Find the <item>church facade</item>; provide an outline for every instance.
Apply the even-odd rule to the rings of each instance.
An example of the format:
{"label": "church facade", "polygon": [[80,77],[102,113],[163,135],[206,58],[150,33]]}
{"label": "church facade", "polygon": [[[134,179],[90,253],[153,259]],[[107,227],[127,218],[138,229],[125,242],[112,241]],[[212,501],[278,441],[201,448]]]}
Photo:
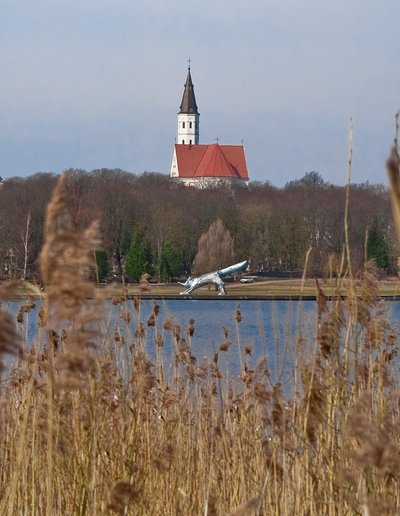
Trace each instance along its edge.
{"label": "church facade", "polygon": [[220,184],[247,184],[249,179],[247,167],[243,145],[200,144],[199,131],[200,114],[197,106],[191,74],[191,70],[189,66],[180,109],[177,116],[178,120],[177,137],[174,147],[170,173],[170,177],[182,182],[188,186],[202,187],[214,186]]}

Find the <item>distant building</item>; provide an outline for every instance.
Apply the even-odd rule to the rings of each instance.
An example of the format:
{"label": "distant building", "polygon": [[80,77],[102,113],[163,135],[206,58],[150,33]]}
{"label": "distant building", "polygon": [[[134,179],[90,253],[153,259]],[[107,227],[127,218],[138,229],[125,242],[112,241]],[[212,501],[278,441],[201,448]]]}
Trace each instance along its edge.
{"label": "distant building", "polygon": [[205,187],[225,183],[247,184],[249,179],[243,145],[199,144],[199,114],[196,102],[190,67],[189,66],[181,104],[178,116],[177,141],[174,147],[170,173],[170,177],[182,181],[188,186]]}

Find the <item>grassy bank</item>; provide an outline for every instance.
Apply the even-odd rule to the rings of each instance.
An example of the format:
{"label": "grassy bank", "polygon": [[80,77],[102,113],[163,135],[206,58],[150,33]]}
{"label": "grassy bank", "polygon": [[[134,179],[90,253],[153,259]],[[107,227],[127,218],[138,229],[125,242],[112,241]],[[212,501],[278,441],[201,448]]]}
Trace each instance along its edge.
{"label": "grassy bank", "polygon": [[[385,319],[374,268],[367,264],[357,284],[342,283],[346,298],[327,303],[328,285],[309,286],[317,292],[317,322],[314,338],[307,342],[300,333],[291,345],[294,367],[290,389],[271,381],[268,356],[261,356],[254,370],[246,362],[251,351],[241,339],[241,327],[246,324],[239,309],[234,312],[236,333],[215,339],[215,355],[205,359],[197,356],[193,342],[197,321],[190,320],[182,328],[172,318],[159,326],[160,306],[154,302],[151,316],[143,320],[140,298],[130,299],[124,291],[113,292],[112,302],[119,310],[119,324],[109,329],[103,301],[111,294],[87,281],[86,273],[96,242],[96,226],[77,233],[68,214],[65,184],[61,179],[48,210],[45,245],[40,258],[45,291],[38,322],[39,333],[34,345],[28,349],[23,340],[33,304],[29,301],[23,305],[16,319],[0,311],[0,353],[14,356],[15,367],[2,378],[0,406],[2,437],[0,444],[0,514],[119,514],[292,515],[398,514],[400,510],[400,390],[397,336]],[[240,352],[240,374],[233,378],[219,367],[220,354],[228,354],[234,345]],[[164,357],[164,340],[167,332],[173,335],[174,359],[169,364]],[[16,296],[12,286],[0,288],[0,300]]]}
{"label": "grassy bank", "polygon": [[[294,298],[300,298],[304,297],[317,299],[318,293],[318,289],[316,285],[315,279],[290,279],[286,280],[278,280],[258,281],[251,284],[231,283],[226,283],[227,297],[247,297],[264,299],[281,297]],[[350,282],[345,280],[327,280],[319,279],[319,283],[328,297],[347,296],[351,288],[359,297],[362,293],[362,285],[361,281],[356,281],[354,285],[350,287]],[[389,278],[382,280],[375,279],[379,295],[383,297],[392,298],[396,297],[400,295],[400,280],[397,278]],[[157,296],[176,296],[183,290],[181,286],[175,284],[157,285],[150,284],[146,294]],[[205,286],[197,290],[192,293],[192,297],[211,296],[218,297],[218,292],[212,287]],[[127,292],[131,295],[139,295],[144,293],[140,291],[139,285],[135,286],[127,286]],[[121,292],[121,288],[116,287],[116,292]]]}
{"label": "grassy bank", "polygon": [[[243,284],[239,282],[226,284],[227,298],[249,298],[272,299],[281,297],[298,299],[305,298],[317,298],[318,292],[315,279],[284,279],[275,280],[257,281],[250,284]],[[98,288],[109,298],[116,296],[136,296],[160,298],[178,295],[185,289],[176,283],[159,284],[149,283],[144,291],[139,284],[132,284],[124,285],[120,283],[102,285]],[[356,281],[352,287],[349,281],[338,279],[318,279],[319,283],[323,289],[326,296],[334,298],[338,296],[346,297],[352,288],[358,297],[362,294],[362,285],[360,281]],[[400,294],[400,279],[395,277],[388,277],[384,279],[376,279],[378,294],[383,298],[397,298]],[[27,283],[17,285],[15,292],[18,297],[25,298],[30,296],[43,297],[45,292],[36,286]],[[195,298],[210,297],[218,297],[218,291],[212,286],[205,286],[193,292],[191,297]]]}

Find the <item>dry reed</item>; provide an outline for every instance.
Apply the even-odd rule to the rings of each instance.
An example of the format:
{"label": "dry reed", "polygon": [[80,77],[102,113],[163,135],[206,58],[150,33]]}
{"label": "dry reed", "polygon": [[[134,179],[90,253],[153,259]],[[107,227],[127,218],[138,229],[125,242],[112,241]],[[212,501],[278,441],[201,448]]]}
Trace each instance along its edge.
{"label": "dry reed", "polygon": [[[98,327],[99,309],[97,293],[87,277],[97,239],[95,226],[78,231],[72,225],[68,207],[69,197],[66,177],[61,178],[49,207],[41,263],[45,292],[45,316],[41,315],[37,340],[21,354],[1,387],[0,420],[2,426],[0,488],[0,514],[165,514],[298,515],[395,514],[400,512],[399,384],[396,334],[387,321],[376,291],[376,270],[369,264],[358,278],[362,296],[329,301],[317,281],[316,288],[318,299],[315,340],[307,343],[303,336],[295,347],[300,379],[288,389],[271,380],[267,357],[263,357],[251,368],[252,343],[241,343],[240,327],[247,323],[238,306],[233,315],[240,362],[239,377],[231,378],[220,368],[220,353],[229,358],[231,348],[227,328],[221,328],[223,339],[214,355],[205,361],[195,356],[195,320],[182,327],[171,317],[161,324],[162,305],[154,304],[150,316],[143,320],[140,299],[128,300],[126,294],[112,298],[111,305],[118,314],[114,328]],[[29,301],[15,318],[0,311],[0,352],[11,354],[18,350],[17,324],[23,329],[29,309]],[[172,363],[167,362],[164,343],[168,331],[174,346]]]}

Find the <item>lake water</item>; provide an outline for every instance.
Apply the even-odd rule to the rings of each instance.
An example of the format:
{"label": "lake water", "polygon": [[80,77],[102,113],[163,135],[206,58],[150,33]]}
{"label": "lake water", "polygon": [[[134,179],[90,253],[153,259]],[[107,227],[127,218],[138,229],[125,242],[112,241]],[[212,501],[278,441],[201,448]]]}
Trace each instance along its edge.
{"label": "lake water", "polygon": [[[154,335],[155,331],[163,335],[164,341],[163,353],[166,364],[172,364],[174,355],[172,332],[163,330],[165,321],[173,319],[181,328],[181,336],[187,340],[187,328],[190,319],[194,319],[194,334],[191,340],[191,351],[200,363],[206,357],[212,358],[215,352],[219,352],[219,367],[225,375],[238,375],[240,368],[239,350],[251,369],[261,357],[266,355],[272,380],[287,383],[292,381],[295,345],[299,333],[312,349],[315,334],[316,322],[316,305],[314,301],[289,301],[253,300],[249,301],[221,300],[202,300],[157,300],[160,310],[155,327],[147,327],[146,322],[153,309],[153,300],[143,300],[140,310],[140,320],[146,329],[147,352],[154,360],[155,352]],[[127,342],[134,341],[134,333],[138,327],[138,317],[131,300],[120,306],[108,302],[105,308],[105,317],[101,324],[101,332],[112,340],[117,327]],[[18,325],[28,345],[37,337],[37,319],[40,303],[36,303],[36,307],[29,313],[24,325]],[[400,313],[400,302],[384,302],[388,318],[394,327],[399,327]],[[1,307],[16,315],[18,311],[20,303],[10,303]],[[120,318],[120,311],[128,310],[132,317],[128,326]],[[220,344],[227,340],[231,343],[228,352],[218,351]],[[234,317],[239,306],[243,321],[237,323]],[[228,335],[226,339],[223,330],[225,326]],[[251,354],[244,353],[247,346]]]}

